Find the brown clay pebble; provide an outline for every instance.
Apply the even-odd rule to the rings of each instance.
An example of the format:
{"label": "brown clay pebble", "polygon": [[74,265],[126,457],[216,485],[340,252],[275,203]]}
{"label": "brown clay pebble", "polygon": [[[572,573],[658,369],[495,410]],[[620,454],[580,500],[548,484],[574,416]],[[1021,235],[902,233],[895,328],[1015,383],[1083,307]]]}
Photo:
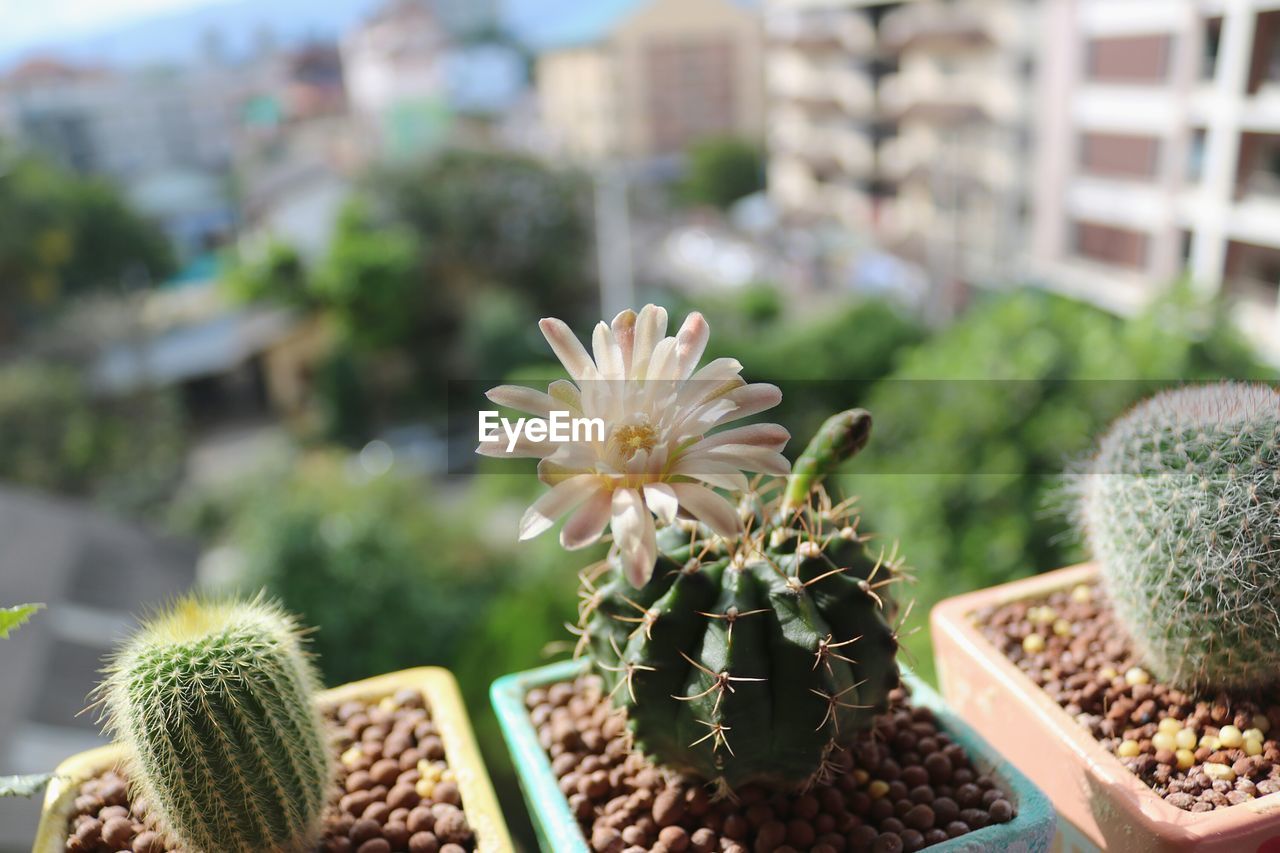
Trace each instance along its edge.
{"label": "brown clay pebble", "polygon": [[410,853],[438,853],[440,845],[435,835],[429,832],[424,831],[415,833],[410,837],[408,847]]}
{"label": "brown clay pebble", "polygon": [[163,845],[159,835],[151,831],[146,831],[141,833],[134,839],[132,849],[136,853],[161,853],[163,850]]}
{"label": "brown clay pebble", "polygon": [[[750,785],[735,791],[738,801],[714,800],[698,780],[664,775],[628,749],[627,731],[596,678],[589,676],[530,693],[525,701],[561,786],[591,848],[599,853],[661,852],[666,853],[793,853],[849,853],[914,851],[997,820],[1008,803],[996,782],[975,772],[963,750],[951,742],[928,709],[912,707],[904,690],[891,693],[891,708],[852,748],[832,755],[833,766],[846,772],[802,795]],[[966,822],[954,798],[956,787],[965,788],[972,823]]]}
{"label": "brown clay pebble", "polygon": [[[336,791],[324,818],[323,835],[316,849],[321,853],[471,853],[475,847],[475,837],[467,821],[460,793],[454,781],[437,782],[431,800],[423,801],[415,785],[421,777],[416,765],[423,757],[437,763],[445,759],[442,740],[419,690],[397,692],[393,709],[380,703],[348,702],[325,712],[326,723],[332,727],[337,763]],[[167,853],[168,849],[143,800],[130,801],[127,780],[117,772],[109,771],[82,784],[74,797],[65,845],[68,853]],[[672,838],[666,849],[676,853]],[[360,748],[344,755],[357,741]]]}
{"label": "brown clay pebble", "polygon": [[116,850],[124,849],[130,846],[135,834],[132,821],[125,817],[112,817],[104,823],[101,834],[102,840]]}
{"label": "brown clay pebble", "polygon": [[[1092,583],[1080,587],[1060,590],[1044,598],[1014,602],[980,611],[975,615],[986,637],[1133,773],[1174,808],[1203,813],[1246,802],[1280,789],[1280,764],[1268,756],[1280,757],[1280,689],[1257,695],[1194,696],[1162,683],[1146,669],[1122,628],[1115,622],[1102,587]],[[1248,758],[1241,749],[1218,750],[1198,744],[1203,736],[1214,736],[1227,724],[1241,732],[1264,729],[1260,754]],[[1155,747],[1152,740],[1162,720],[1172,718],[1196,736],[1188,746],[1192,756],[1191,767],[1178,767],[1177,753]],[[979,802],[962,795],[963,785],[955,796],[962,808],[984,808],[993,821],[1015,811],[1002,794],[983,793]],[[1236,781],[1215,780],[1203,771],[1207,763],[1230,765]],[[1044,648],[1029,654],[1023,641],[1034,632]],[[1044,623],[1061,619],[1069,626],[1069,631],[1045,630]],[[1052,621],[1040,608],[1052,610]],[[1131,741],[1122,755],[1120,744]]]}

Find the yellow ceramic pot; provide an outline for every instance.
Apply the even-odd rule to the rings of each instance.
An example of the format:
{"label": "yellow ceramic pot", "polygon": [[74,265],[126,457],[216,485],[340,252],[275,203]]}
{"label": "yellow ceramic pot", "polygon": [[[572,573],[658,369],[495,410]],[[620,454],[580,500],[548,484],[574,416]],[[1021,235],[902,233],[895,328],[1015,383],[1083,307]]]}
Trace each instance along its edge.
{"label": "yellow ceramic pot", "polygon": [[[402,671],[356,682],[322,692],[318,700],[323,706],[334,705],[350,700],[375,701],[405,688],[418,688],[425,696],[433,719],[439,728],[450,768],[454,771],[468,821],[475,833],[478,853],[511,853],[513,846],[482,760],[454,677],[445,668],[425,667]],[[76,791],[82,782],[120,763],[124,753],[119,746],[106,746],[73,756],[59,766],[46,794],[42,819],[32,853],[64,853],[64,841]]]}

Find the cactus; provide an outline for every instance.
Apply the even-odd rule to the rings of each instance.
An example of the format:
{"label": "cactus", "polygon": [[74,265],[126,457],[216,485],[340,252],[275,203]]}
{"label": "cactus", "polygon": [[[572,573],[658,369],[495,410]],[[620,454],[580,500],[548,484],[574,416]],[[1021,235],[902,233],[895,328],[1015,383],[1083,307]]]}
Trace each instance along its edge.
{"label": "cactus", "polygon": [[277,605],[263,601],[216,603],[187,598],[148,622],[114,657],[100,692],[109,728],[128,750],[133,792],[147,801],[164,831],[191,853],[293,851],[314,848],[332,779],[329,748],[313,698],[318,683],[311,663],[302,649],[298,624]]}
{"label": "cactus", "polygon": [[1164,392],[1148,400],[1112,424],[1080,485],[1079,519],[1119,621],[1126,627],[1146,665],[1162,679],[1185,689],[1257,689],[1280,681],[1280,455],[1280,394],[1266,386],[1223,383]]}
{"label": "cactus", "polygon": [[832,748],[847,744],[887,707],[888,693],[899,684],[890,584],[899,577],[894,562],[871,556],[851,501],[835,506],[818,487],[823,477],[864,445],[870,432],[870,415],[857,410],[831,417],[797,463],[782,498],[745,497],[746,532],[740,539],[723,540],[697,524],[678,522],[659,531],[660,556],[651,579],[638,590],[631,586],[616,561],[584,576],[580,650],[588,649],[617,705],[626,709],[636,746],[665,767],[713,781],[725,792],[751,782],[805,785],[825,776]]}

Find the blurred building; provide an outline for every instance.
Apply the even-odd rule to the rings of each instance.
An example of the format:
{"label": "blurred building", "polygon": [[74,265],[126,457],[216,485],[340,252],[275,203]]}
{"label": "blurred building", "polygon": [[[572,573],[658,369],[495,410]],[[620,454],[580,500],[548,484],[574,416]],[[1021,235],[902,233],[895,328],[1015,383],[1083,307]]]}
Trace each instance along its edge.
{"label": "blurred building", "polygon": [[1280,90],[1280,1],[1268,0],[1052,0],[1046,4],[1040,151],[1035,191],[1037,213],[1033,247],[1039,267],[1055,286],[1124,311],[1141,304],[1186,271],[1197,286],[1222,293],[1237,306],[1246,330],[1273,354],[1280,354]]}
{"label": "blurred building", "polygon": [[238,87],[225,69],[201,65],[183,69],[120,70],[73,65],[50,59],[33,59],[20,65],[0,81],[0,129],[12,134],[22,143],[77,171],[109,176],[126,183],[144,173],[179,169],[224,170],[230,160],[236,125]]}
{"label": "blurred building", "polygon": [[342,49],[345,78],[352,111],[369,141],[389,156],[405,156],[441,144],[448,129],[445,64],[449,35],[426,0],[391,0],[344,39]]}
{"label": "blurred building", "polygon": [[1024,274],[1030,168],[1036,4],[1030,0],[977,0],[898,2],[867,0],[773,0],[767,6],[770,192],[787,222],[802,224],[833,221],[923,265],[937,281],[1004,281]]}
{"label": "blurred building", "polygon": [[645,161],[680,153],[696,139],[720,135],[760,138],[764,121],[762,32],[758,13],[747,5],[724,0],[603,0],[572,5],[524,35],[537,54],[535,75],[540,114],[555,147],[563,154],[588,162],[617,158]]}
{"label": "blurred building", "polygon": [[525,62],[513,48],[490,39],[495,23],[495,3],[460,0],[389,0],[343,40],[342,51],[345,77],[353,118],[367,150],[376,156],[398,158],[417,156],[452,143],[484,143],[495,125],[528,88]]}
{"label": "blurred building", "polygon": [[118,183],[164,227],[185,259],[197,255],[225,239],[235,220],[228,178],[239,131],[242,103],[257,86],[266,66],[258,64],[228,65],[207,58],[179,68],[123,69],[89,67],[40,58],[23,63],[0,81],[0,135],[14,138],[20,145],[77,172],[109,177]]}

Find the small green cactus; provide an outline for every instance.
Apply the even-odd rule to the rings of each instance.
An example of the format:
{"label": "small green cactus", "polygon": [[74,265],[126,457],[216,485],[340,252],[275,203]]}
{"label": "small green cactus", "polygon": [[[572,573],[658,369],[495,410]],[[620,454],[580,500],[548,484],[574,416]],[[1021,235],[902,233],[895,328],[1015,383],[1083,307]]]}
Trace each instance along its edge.
{"label": "small green cactus", "polygon": [[660,556],[650,581],[638,590],[631,586],[619,565],[606,563],[597,576],[586,575],[580,623],[581,636],[617,705],[626,708],[636,745],[664,766],[710,780],[726,791],[754,781],[804,785],[824,776],[832,749],[848,743],[887,707],[887,695],[899,682],[890,584],[898,577],[894,561],[875,558],[857,529],[857,516],[850,501],[835,507],[817,487],[823,477],[866,444],[872,422],[864,411],[850,411],[830,418],[797,463],[785,494],[771,502],[749,494],[742,505],[749,518],[743,537],[726,541],[695,524],[678,522],[659,531]]}
{"label": "small green cactus", "polygon": [[330,752],[313,699],[318,680],[302,647],[298,625],[279,606],[263,601],[217,603],[187,598],[148,622],[115,656],[101,690],[108,726],[129,751],[131,785],[150,805],[166,833],[192,853],[261,853],[265,851],[300,851],[315,846],[332,778]]}
{"label": "small green cactus", "polygon": [[1164,680],[1189,689],[1257,689],[1280,681],[1280,464],[1280,392],[1261,385],[1222,383],[1165,392],[1146,401],[1112,424],[1081,483],[1080,522],[1119,620],[1128,630],[1149,668]]}

